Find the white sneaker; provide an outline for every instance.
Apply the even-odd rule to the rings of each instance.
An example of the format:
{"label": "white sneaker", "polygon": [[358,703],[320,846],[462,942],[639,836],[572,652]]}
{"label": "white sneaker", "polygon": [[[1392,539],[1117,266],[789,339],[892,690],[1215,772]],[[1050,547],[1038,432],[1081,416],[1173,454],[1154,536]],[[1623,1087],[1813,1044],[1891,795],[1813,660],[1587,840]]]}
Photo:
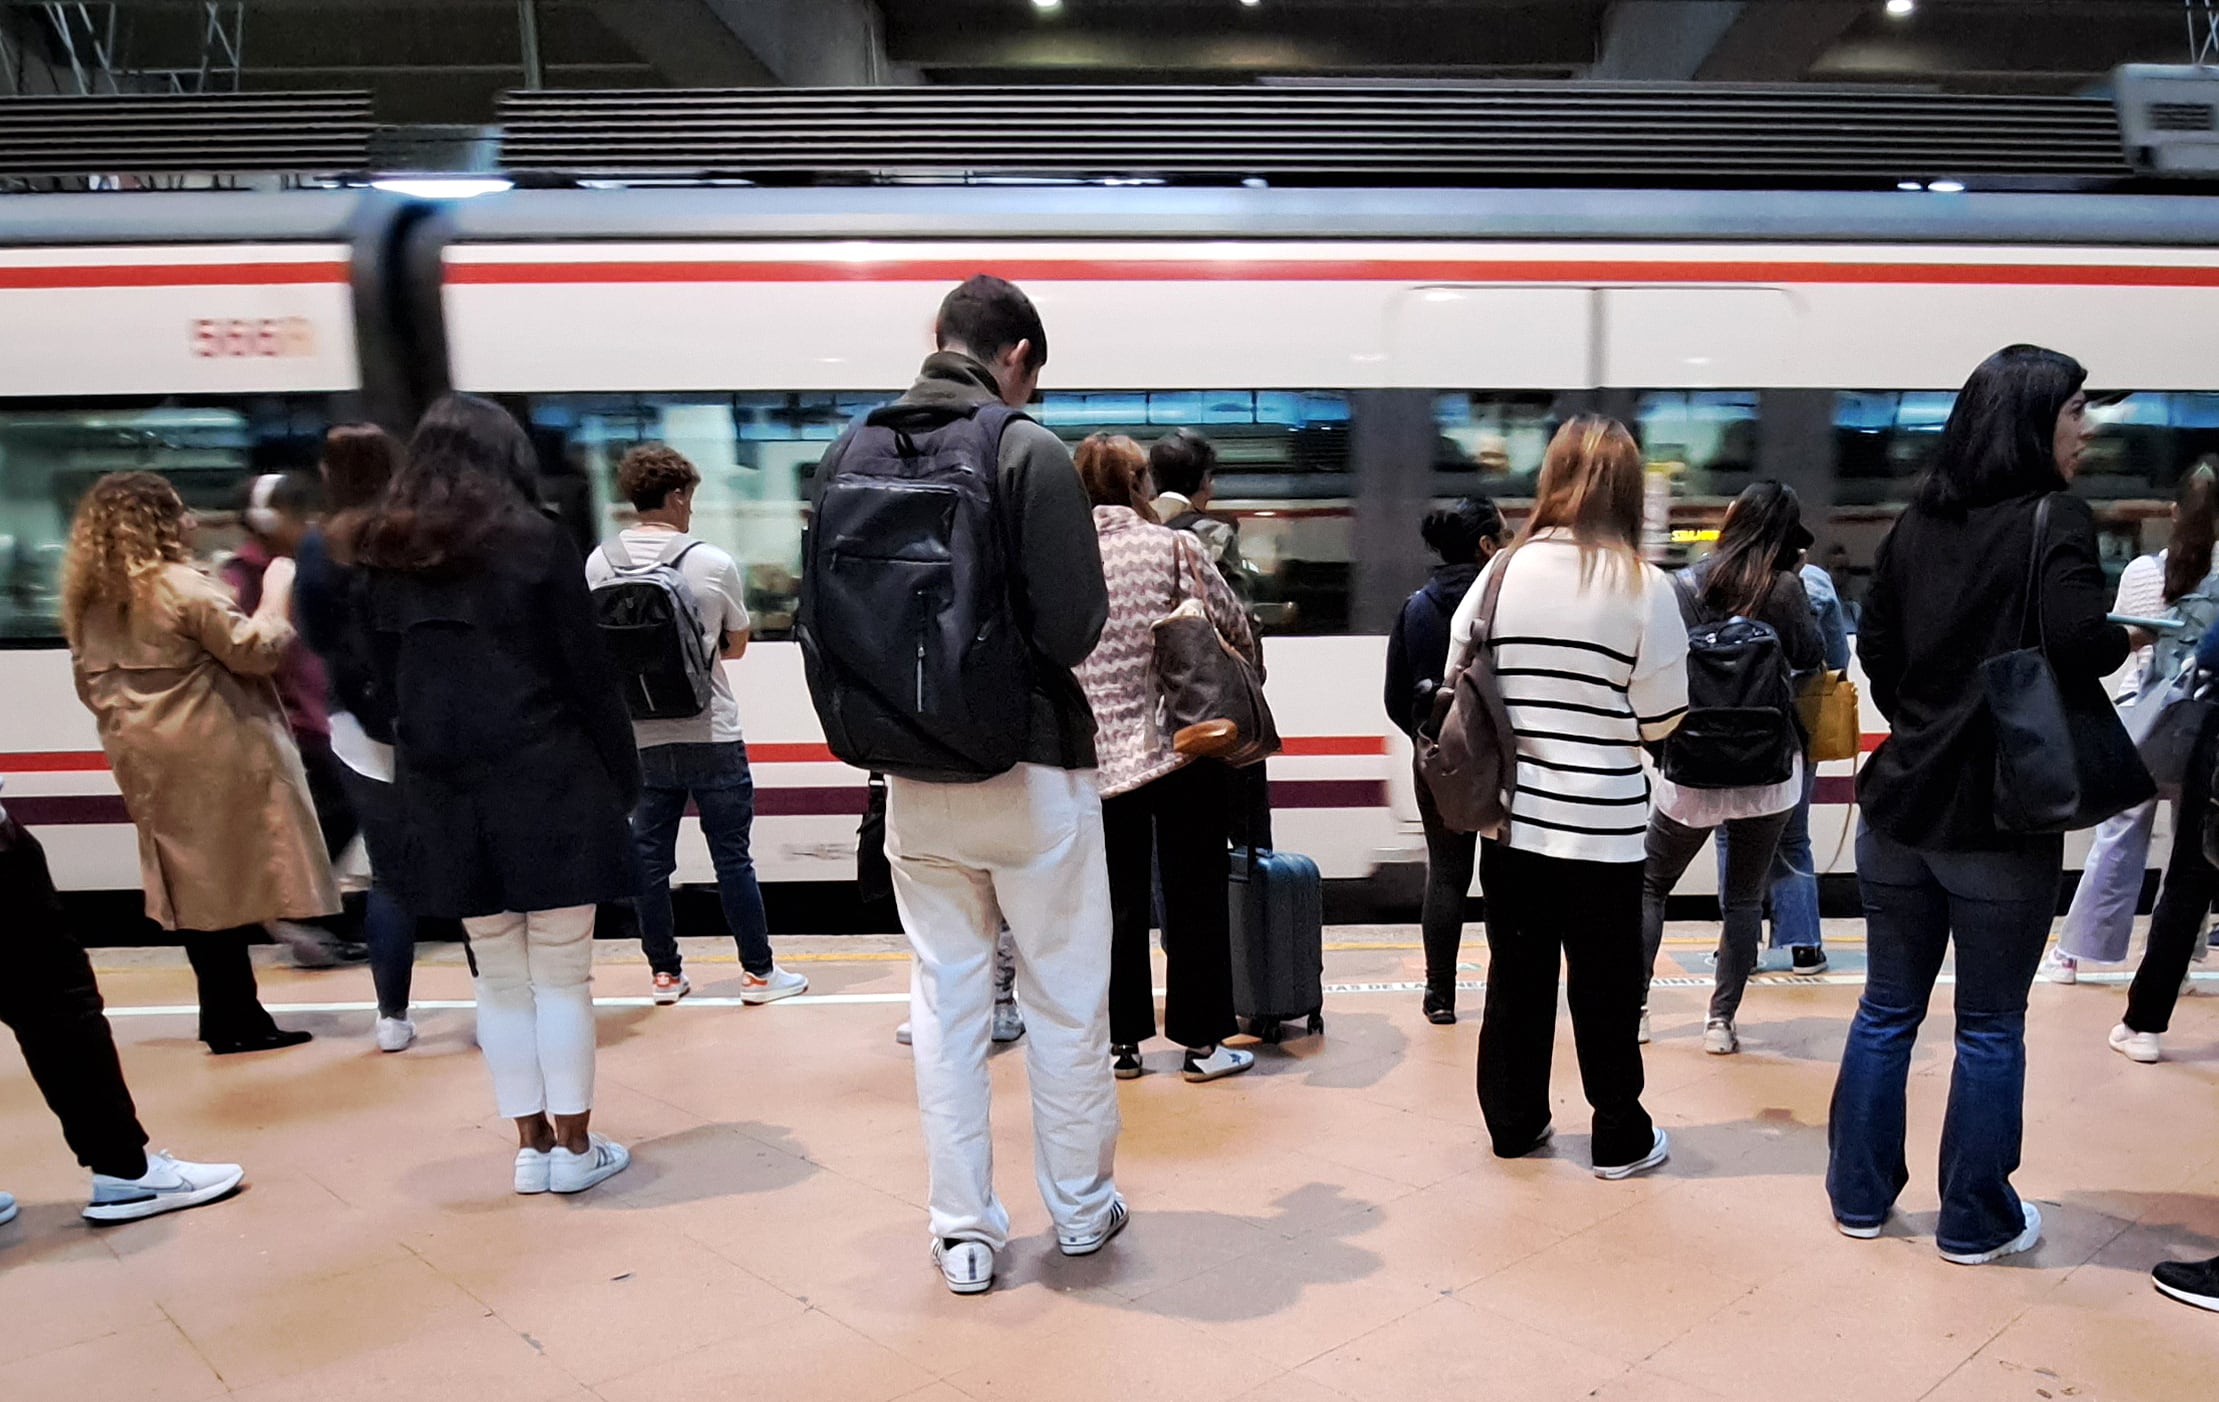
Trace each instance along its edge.
{"label": "white sneaker", "polygon": [[1953,1264],[1972,1266],[1981,1265],[2030,1250],[2039,1243],[2043,1220],[2038,1207],[2032,1202],[2022,1201],[2025,1227],[2021,1234],[2000,1246],[1978,1253],[1961,1253],[1941,1252],[1942,1259]]}
{"label": "white sneaker", "polygon": [[758,1005],[774,1002],[800,994],[807,990],[809,983],[805,976],[775,966],[769,975],[761,976],[743,972],[740,996],[742,1002],[749,1005]]}
{"label": "white sneaker", "polygon": [[1202,1083],[1240,1074],[1252,1069],[1256,1058],[1253,1052],[1235,1049],[1220,1044],[1204,1052],[1198,1049],[1188,1049],[1184,1057],[1183,1075],[1186,1080],[1193,1083]]}
{"label": "white sneaker", "polygon": [[895,1032],[895,1040],[900,1046],[912,1046],[912,1027],[910,1022],[905,1020],[897,1028]]}
{"label": "white sneaker", "polygon": [[2122,1022],[2113,1029],[2109,1037],[2110,1046],[2133,1061],[2143,1064],[2155,1064],[2161,1059],[2159,1034],[2134,1031]]}
{"label": "white sneaker", "polygon": [[1125,1200],[1120,1195],[1113,1198],[1109,1219],[1099,1231],[1084,1235],[1070,1235],[1058,1232],[1058,1245],[1063,1255],[1070,1257],[1086,1256],[1098,1252],[1123,1230],[1129,1221],[1130,1213]]}
{"label": "white sneaker", "polygon": [[1734,1055],[1740,1050],[1737,1031],[1732,1023],[1721,1019],[1713,1019],[1706,1024],[1703,1042],[1703,1048],[1706,1053],[1714,1055]]}
{"label": "white sneaker", "polygon": [[12,1221],[19,1213],[19,1206],[13,1195],[5,1192],[0,1192],[0,1226]]}
{"label": "white sneaker", "polygon": [[625,1147],[597,1133],[591,1133],[587,1151],[581,1154],[569,1151],[558,1145],[550,1154],[549,1189],[558,1194],[578,1193],[591,1188],[622,1171],[629,1165],[630,1155]]}
{"label": "white sneaker", "polygon": [[1025,1034],[1026,1028],[1020,1011],[1014,1001],[998,1001],[993,1007],[991,1039],[996,1043],[1009,1043],[1021,1039]]}
{"label": "white sneaker", "polygon": [[202,1164],[177,1160],[166,1152],[147,1154],[147,1171],[137,1179],[125,1179],[94,1173],[91,1200],[81,1213],[85,1219],[98,1222],[124,1222],[199,1206],[229,1195],[243,1182],[244,1169],[236,1164]]}
{"label": "white sneaker", "polygon": [[2050,982],[2063,985],[2077,984],[2077,959],[2064,953],[2061,948],[2053,947],[2045,957],[2040,967],[2040,974]]}
{"label": "white sneaker", "polygon": [[1868,1240],[1877,1239],[1881,1234],[1884,1224],[1854,1225],[1843,1222],[1837,1218],[1834,1222],[1838,1232],[1845,1237],[1860,1240]]}
{"label": "white sneaker", "polygon": [[1641,1013],[1637,1033],[1637,1043],[1641,1045],[1647,1045],[1651,1043],[1651,1030],[1650,1015],[1648,1009],[1644,1008]]}
{"label": "white sneaker", "polygon": [[653,975],[652,994],[655,1004],[665,1006],[674,1004],[690,992],[690,981],[683,973],[671,974],[658,972]]}
{"label": "white sneaker", "polygon": [[515,1158],[514,1187],[517,1194],[526,1195],[546,1193],[550,1190],[552,1156],[550,1152],[520,1147]]}
{"label": "white sneaker", "polygon": [[397,1053],[411,1045],[417,1038],[417,1028],[411,1019],[381,1017],[377,1019],[375,1031],[376,1042],[380,1051],[386,1053]]}
{"label": "white sneaker", "polygon": [[1651,1151],[1644,1157],[1629,1164],[1610,1166],[1596,1166],[1593,1171],[1598,1178],[1613,1181],[1621,1180],[1649,1171],[1662,1165],[1669,1160],[1669,1138],[1665,1131],[1659,1128],[1654,1131],[1654,1139]]}
{"label": "white sneaker", "polygon": [[994,1252],[984,1243],[972,1240],[946,1239],[933,1242],[932,1256],[951,1292],[961,1295],[981,1294],[989,1290],[994,1282]]}

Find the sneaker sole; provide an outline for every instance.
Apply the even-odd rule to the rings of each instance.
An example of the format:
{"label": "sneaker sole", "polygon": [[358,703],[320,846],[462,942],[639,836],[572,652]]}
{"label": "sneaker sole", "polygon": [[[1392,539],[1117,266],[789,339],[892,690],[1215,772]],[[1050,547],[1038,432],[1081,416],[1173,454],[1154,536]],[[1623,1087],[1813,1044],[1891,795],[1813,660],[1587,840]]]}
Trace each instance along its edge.
{"label": "sneaker sole", "polygon": [[20,1214],[20,1204],[11,1202],[4,1209],[0,1209],[0,1226],[12,1221]]}
{"label": "sneaker sole", "polygon": [[2041,1244],[2044,1224],[2038,1213],[2032,1222],[2021,1234],[2005,1244],[1984,1252],[1964,1253],[1939,1252],[1941,1259],[1950,1264],[1962,1266],[1980,1266],[2034,1250]]}
{"label": "sneaker sole", "polygon": [[2162,1058],[2161,1052],[2146,1055],[2131,1049],[2117,1042],[2110,1043],[2113,1050],[2136,1064],[2150,1065],[2159,1063]]}
{"label": "sneaker sole", "polygon": [[751,1006],[765,1005],[800,995],[806,992],[808,986],[805,982],[802,986],[790,989],[771,991],[751,991],[743,990],[739,996],[742,1003]]}
{"label": "sneaker sole", "polygon": [[1618,1181],[1651,1171],[1662,1166],[1670,1160],[1670,1146],[1668,1139],[1642,1159],[1630,1164],[1608,1167],[1595,1167],[1594,1172],[1597,1178],[1607,1181]]}
{"label": "sneaker sole", "polygon": [[1201,1084],[1242,1074],[1254,1069],[1255,1062],[1251,1061],[1240,1065],[1217,1071],[1203,1072],[1192,1070],[1182,1070],[1182,1076],[1189,1083]]}
{"label": "sneaker sole", "polygon": [[85,1220],[100,1223],[117,1223],[138,1220],[208,1204],[231,1194],[241,1186],[244,1176],[243,1169],[225,1181],[186,1193],[159,1195],[147,1200],[111,1205],[88,1205],[81,1214]]}
{"label": "sneaker sole", "polygon": [[1842,1222],[1837,1219],[1835,1223],[1836,1229],[1842,1236],[1859,1240],[1869,1240],[1876,1239],[1882,1234],[1882,1225],[1856,1226]]}
{"label": "sneaker sole", "polygon": [[686,995],[686,991],[668,994],[658,993],[652,997],[656,1006],[669,1006],[674,1005]]}
{"label": "sneaker sole", "polygon": [[940,1251],[936,1247],[932,1257],[935,1267],[940,1270],[946,1288],[952,1293],[965,1296],[989,1293],[996,1279],[991,1273],[982,1281],[960,1281],[947,1274]]}
{"label": "sneaker sole", "polygon": [[1097,1239],[1076,1245],[1059,1240],[1059,1249],[1065,1257],[1078,1258],[1097,1254],[1121,1233],[1131,1220],[1130,1209],[1122,1210],[1105,1232]]}
{"label": "sneaker sole", "polygon": [[2219,1312],[2219,1296],[2202,1295],[2169,1285],[2153,1277],[2153,1285],[2161,1293],[2177,1301],[2203,1310]]}
{"label": "sneaker sole", "polygon": [[567,1186],[550,1181],[548,1192],[560,1195],[572,1195],[587,1191],[616,1176],[630,1166],[628,1162],[599,1173],[574,1186]]}
{"label": "sneaker sole", "polygon": [[1135,1080],[1141,1078],[1145,1068],[1137,1067],[1133,1068],[1118,1068],[1113,1071],[1115,1079],[1122,1080]]}

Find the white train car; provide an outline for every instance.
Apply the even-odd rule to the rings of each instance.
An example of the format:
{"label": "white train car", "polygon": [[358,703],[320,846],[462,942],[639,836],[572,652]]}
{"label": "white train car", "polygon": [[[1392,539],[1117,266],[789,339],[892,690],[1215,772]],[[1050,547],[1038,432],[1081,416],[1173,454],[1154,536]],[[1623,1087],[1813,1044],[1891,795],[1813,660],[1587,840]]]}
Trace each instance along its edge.
{"label": "white train car", "polygon": [[[1404,744],[1385,722],[1380,693],[1386,623],[1425,570],[1415,522],[1434,499],[1488,490],[1515,509],[1553,421],[1582,408],[1628,417],[1677,484],[1672,523],[1693,538],[1750,476],[1782,476],[1802,490],[1825,556],[1851,592],[1968,369],[2003,343],[2035,340],[2076,354],[2119,399],[2088,483],[2119,557],[2157,546],[2172,481],[2196,453],[2219,449],[2219,260],[2209,199],[2031,195],[878,188],[849,190],[519,191],[472,200],[415,238],[439,244],[444,327],[414,326],[415,355],[522,415],[600,533],[621,521],[612,468],[631,442],[668,440],[704,468],[697,528],[745,561],[761,641],[733,668],[758,786],[757,862],[767,883],[846,881],[864,787],[823,748],[787,626],[809,471],[833,435],[912,377],[944,288],[979,270],[1020,281],[1041,307],[1051,347],[1038,416],[1061,434],[1201,428],[1225,453],[1218,495],[1260,571],[1272,699],[1289,746],[1272,765],[1278,836],[1344,882],[1380,878],[1421,857]],[[125,465],[235,480],[297,447],[358,393],[345,245],[162,238],[167,196],[63,198],[43,243],[1,203],[0,404],[0,765],[11,805],[49,830],[65,887],[112,890],[135,884],[132,842],[50,621],[55,554],[73,496],[95,472]],[[1850,765],[1823,774],[1813,841],[1829,871],[1849,871]],[[71,247],[61,233],[89,198],[147,224],[142,246]],[[234,196],[228,218],[302,221],[304,195]],[[687,833],[679,880],[713,879],[698,833]],[[1712,889],[1702,862],[1683,890]]]}

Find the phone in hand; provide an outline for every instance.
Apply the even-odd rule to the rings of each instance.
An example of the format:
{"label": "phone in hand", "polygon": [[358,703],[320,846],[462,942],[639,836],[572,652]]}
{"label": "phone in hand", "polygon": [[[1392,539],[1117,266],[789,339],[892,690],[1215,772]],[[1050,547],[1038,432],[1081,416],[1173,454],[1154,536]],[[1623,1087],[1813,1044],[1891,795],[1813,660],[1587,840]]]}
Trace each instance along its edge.
{"label": "phone in hand", "polygon": [[2147,631],[2159,633],[2178,631],[2187,625],[2180,619],[2157,619],[2113,613],[2106,615],[2109,621],[2123,626],[2143,629]]}

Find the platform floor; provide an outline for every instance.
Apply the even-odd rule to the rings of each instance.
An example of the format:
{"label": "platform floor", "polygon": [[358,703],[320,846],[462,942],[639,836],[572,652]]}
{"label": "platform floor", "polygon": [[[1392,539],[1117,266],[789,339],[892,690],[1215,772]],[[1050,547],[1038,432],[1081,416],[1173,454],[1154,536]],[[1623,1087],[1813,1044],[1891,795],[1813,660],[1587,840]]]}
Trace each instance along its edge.
{"label": "platform floor", "polygon": [[[99,957],[128,1071],[157,1148],[246,1163],[250,1186],[231,1203],[101,1231],[77,1219],[85,1186],[13,1051],[0,1052],[0,1183],[24,1200],[22,1217],[0,1231],[0,1397],[15,1402],[194,1402],[201,1398],[665,1402],[702,1398],[885,1400],[1604,1399],[2184,1400],[2219,1396],[2219,1319],[2164,1300],[2147,1283],[2154,1260],[2219,1253],[2219,997],[2184,1002],[2160,1066],[2133,1066],[2103,1044],[2125,996],[2117,985],[2035,988],[2023,1190],[2045,1206],[2047,1240],[2014,1264],[1963,1270],[1934,1256],[1933,1144],[1946,1088],[1946,1041],[1930,1034],[1916,1065],[1906,1214],[1874,1243],[1836,1236],[1822,1194],[1827,1100],[1862,961],[1849,945],[1826,983],[1767,981],[1748,996],[1739,1058],[1699,1050],[1705,943],[1689,925],[1667,950],[1686,978],[1657,992],[1649,1103],[1676,1149],[1661,1175],[1614,1185],[1593,1179],[1569,1038],[1560,1035],[1554,1154],[1507,1164],[1487,1155],[1472,1092],[1477,993],[1459,1026],[1436,1029],[1419,1016],[1415,931],[1372,927],[1332,932],[1326,1036],[1265,1049],[1254,1075],[1187,1086],[1166,1043],[1149,1049],[1150,1076],[1124,1086],[1120,1179],[1136,1218],[1119,1242],[1084,1262],[1057,1256],[1032,1184],[1021,1050],[996,1056],[998,1161],[1017,1232],[993,1295],[952,1298],[927,1260],[923,1164],[907,1052],[891,1040],[907,972],[898,946],[875,940],[786,941],[781,952],[813,978],[812,1000],[742,1010],[729,949],[695,952],[696,998],[669,1010],[644,1005],[645,966],[626,948],[603,949],[599,1127],[634,1147],[631,1171],[575,1200],[510,1194],[511,1128],[495,1117],[463,1007],[431,1007],[418,1048],[383,1057],[370,1046],[367,973],[266,971],[265,998],[320,1039],[296,1051],[216,1061],[189,1038],[190,980],[176,954],[106,951]],[[418,995],[434,1003],[468,998],[458,952],[427,952]]]}

